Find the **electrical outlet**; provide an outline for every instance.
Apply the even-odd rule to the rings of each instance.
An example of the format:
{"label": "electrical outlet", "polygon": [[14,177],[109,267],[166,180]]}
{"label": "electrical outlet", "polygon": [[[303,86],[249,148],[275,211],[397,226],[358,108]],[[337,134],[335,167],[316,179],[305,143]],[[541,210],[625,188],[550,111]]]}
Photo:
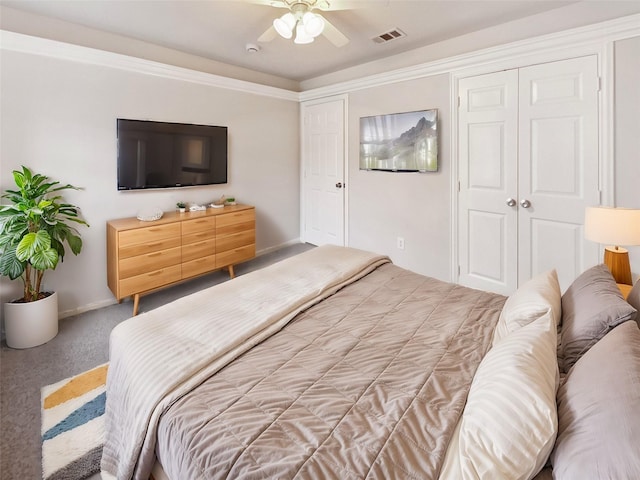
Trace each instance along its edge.
{"label": "electrical outlet", "polygon": [[405,246],[405,241],[403,237],[397,237],[397,248],[401,250],[404,250]]}

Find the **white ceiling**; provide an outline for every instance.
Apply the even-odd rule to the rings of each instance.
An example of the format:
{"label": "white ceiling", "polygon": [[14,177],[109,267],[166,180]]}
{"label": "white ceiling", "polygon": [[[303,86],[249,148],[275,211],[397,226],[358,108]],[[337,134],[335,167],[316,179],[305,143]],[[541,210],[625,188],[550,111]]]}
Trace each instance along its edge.
{"label": "white ceiling", "polygon": [[[481,29],[574,3],[570,1],[529,0],[525,1],[399,0],[330,0],[330,9],[321,13],[351,40],[345,47],[337,48],[321,35],[312,45],[297,45],[278,36],[269,43],[258,43],[257,39],[285,9],[262,4],[270,0],[2,0],[2,5],[163,46],[202,57],[294,80],[300,81],[444,40]],[[371,38],[395,28],[401,29],[408,36],[385,44],[375,44]],[[245,50],[248,42],[261,46],[258,53],[249,53]]]}
{"label": "white ceiling", "polygon": [[[297,81],[301,81],[321,75],[404,52],[489,27],[575,3],[571,1],[529,0],[466,1],[462,0],[330,0],[331,8],[321,13],[351,40],[345,47],[337,48],[321,35],[310,45],[297,45],[278,36],[270,42],[260,44],[256,41],[275,19],[287,10],[263,4],[282,0],[1,0],[4,6],[155,44],[202,57]],[[373,43],[372,38],[394,28],[402,30],[407,36],[384,44]],[[247,53],[247,43],[256,43],[261,47],[258,53]]]}

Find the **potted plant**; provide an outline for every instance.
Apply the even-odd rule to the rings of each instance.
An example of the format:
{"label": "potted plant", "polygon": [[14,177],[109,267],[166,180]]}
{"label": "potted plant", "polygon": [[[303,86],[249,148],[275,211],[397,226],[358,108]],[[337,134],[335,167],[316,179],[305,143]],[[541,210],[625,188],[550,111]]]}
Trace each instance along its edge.
{"label": "potted plant", "polygon": [[23,281],[23,296],[5,305],[5,331],[7,344],[13,348],[28,348],[45,343],[55,337],[58,331],[57,293],[42,291],[44,274],[47,270],[55,269],[59,261],[63,261],[65,253],[65,243],[76,256],[82,250],[82,241],[78,232],[71,224],[89,225],[80,217],[78,207],[64,202],[58,192],[71,189],[76,190],[80,189],[70,184],[63,185],[56,181],[52,181],[45,175],[35,174],[28,168],[23,166],[21,171],[15,169],[12,173],[17,190],[6,190],[1,197],[9,200],[12,204],[0,206],[0,274],[13,280],[19,278]]}
{"label": "potted plant", "polygon": [[180,201],[176,203],[176,207],[177,207],[180,213],[185,213],[186,209],[186,203]]}

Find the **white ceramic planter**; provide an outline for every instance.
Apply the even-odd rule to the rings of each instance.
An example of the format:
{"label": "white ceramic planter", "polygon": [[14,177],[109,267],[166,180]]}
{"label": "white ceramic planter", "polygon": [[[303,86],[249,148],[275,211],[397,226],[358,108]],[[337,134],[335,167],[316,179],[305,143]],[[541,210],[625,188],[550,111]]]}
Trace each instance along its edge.
{"label": "white ceramic planter", "polygon": [[5,333],[7,345],[12,348],[21,349],[34,347],[46,343],[55,337],[58,332],[58,300],[57,291],[48,297],[35,302],[21,303],[5,303],[4,308]]}

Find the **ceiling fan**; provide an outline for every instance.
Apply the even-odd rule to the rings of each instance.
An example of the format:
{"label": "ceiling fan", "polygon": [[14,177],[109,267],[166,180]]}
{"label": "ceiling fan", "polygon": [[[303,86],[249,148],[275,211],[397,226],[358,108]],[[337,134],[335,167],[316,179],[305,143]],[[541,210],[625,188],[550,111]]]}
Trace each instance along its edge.
{"label": "ceiling fan", "polygon": [[349,43],[349,39],[324,17],[316,11],[336,10],[338,8],[332,8],[328,0],[253,0],[253,3],[265,4],[276,7],[287,8],[288,12],[273,21],[273,25],[258,38],[258,42],[264,43],[273,40],[278,34],[287,39],[294,37],[294,43],[299,44],[312,43],[316,37],[322,34],[333,44],[337,47],[341,47]]}

